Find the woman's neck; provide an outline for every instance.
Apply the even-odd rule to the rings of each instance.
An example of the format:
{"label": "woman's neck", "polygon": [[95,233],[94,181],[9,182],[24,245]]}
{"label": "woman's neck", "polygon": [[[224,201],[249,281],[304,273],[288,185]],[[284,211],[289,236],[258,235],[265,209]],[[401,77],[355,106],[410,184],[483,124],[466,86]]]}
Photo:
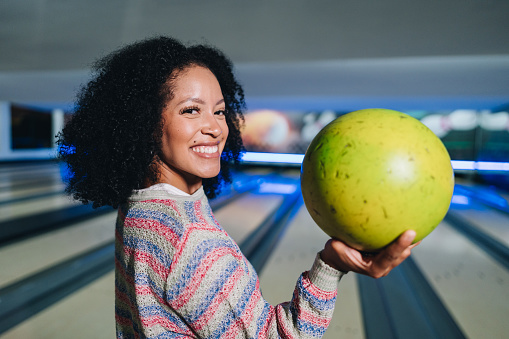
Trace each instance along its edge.
{"label": "woman's neck", "polygon": [[159,176],[157,182],[154,184],[162,183],[166,183],[175,187],[186,193],[191,195],[197,191],[202,185],[202,178],[192,175],[188,173],[184,173],[173,168],[171,168],[165,164],[161,164],[158,169]]}

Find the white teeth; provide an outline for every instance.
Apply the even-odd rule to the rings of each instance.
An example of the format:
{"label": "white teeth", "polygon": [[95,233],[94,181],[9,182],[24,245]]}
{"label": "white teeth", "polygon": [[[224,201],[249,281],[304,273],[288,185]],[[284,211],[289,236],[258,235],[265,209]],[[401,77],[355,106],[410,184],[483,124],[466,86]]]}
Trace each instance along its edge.
{"label": "white teeth", "polygon": [[218,150],[218,146],[195,146],[197,147],[193,147],[192,150],[199,153],[216,153]]}

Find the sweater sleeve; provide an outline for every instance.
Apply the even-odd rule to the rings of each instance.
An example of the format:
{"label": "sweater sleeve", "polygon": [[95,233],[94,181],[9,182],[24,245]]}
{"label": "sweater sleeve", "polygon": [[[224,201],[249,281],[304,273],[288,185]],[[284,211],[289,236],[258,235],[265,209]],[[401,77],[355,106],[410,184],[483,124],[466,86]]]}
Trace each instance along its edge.
{"label": "sweater sleeve", "polygon": [[279,336],[287,338],[318,338],[322,337],[331,320],[334,309],[337,293],[337,285],[344,273],[336,270],[324,263],[317,254],[311,270],[302,274],[299,278],[291,302],[279,304],[275,308]]}
{"label": "sweater sleeve", "polygon": [[311,269],[300,276],[295,287],[292,300],[273,306],[263,299],[260,289],[258,277],[253,267],[242,254],[235,243],[229,238],[214,237],[210,238],[200,236],[199,244],[193,244],[193,239],[188,239],[188,243],[177,256],[180,263],[173,268],[172,276],[169,281],[168,301],[199,337],[206,338],[321,338],[332,318],[337,292],[337,285],[343,273],[328,266],[317,255]]}

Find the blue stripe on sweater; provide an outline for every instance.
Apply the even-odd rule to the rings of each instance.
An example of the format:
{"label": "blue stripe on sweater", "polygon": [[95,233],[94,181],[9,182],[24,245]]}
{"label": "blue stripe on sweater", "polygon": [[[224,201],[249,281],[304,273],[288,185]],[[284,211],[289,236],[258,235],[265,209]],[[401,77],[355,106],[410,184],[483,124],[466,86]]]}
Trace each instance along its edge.
{"label": "blue stripe on sweater", "polygon": [[221,226],[217,223],[217,221],[214,216],[211,208],[210,205],[207,204],[203,206],[203,215],[209,220],[207,220],[209,224],[219,229],[223,230]]}
{"label": "blue stripe on sweater", "polygon": [[[133,321],[133,317],[130,311],[125,310],[117,307],[115,307],[115,314],[125,319],[129,319],[131,324],[132,324],[132,330],[139,335],[140,335],[140,329],[138,326],[138,325],[137,321]],[[123,334],[120,335],[123,337]],[[135,319],[138,320],[138,318]],[[117,336],[119,336],[118,333]]]}
{"label": "blue stripe on sweater", "polygon": [[191,338],[187,335],[182,334],[173,332],[165,332],[158,335],[151,337],[147,337],[147,339],[188,339]]}
{"label": "blue stripe on sweater", "polygon": [[133,236],[125,236],[123,240],[124,246],[130,248],[134,250],[140,250],[149,254],[153,257],[157,259],[160,263],[166,267],[170,267],[172,261],[172,257],[168,254],[166,250],[162,249],[151,241],[141,238]]}
{"label": "blue stripe on sweater", "polygon": [[[232,307],[225,315],[222,319],[221,323],[216,329],[213,333],[211,337],[215,338],[219,337],[226,332],[229,328],[237,319],[237,318],[241,318],[244,313],[255,288],[256,288],[257,278],[256,274],[250,276],[250,280],[244,289],[244,291],[240,298],[237,300],[235,305],[231,305]],[[267,306],[262,314],[262,318],[265,317],[268,312],[268,308]],[[258,323],[258,332],[261,327]],[[234,300],[228,300],[231,302]]]}
{"label": "blue stripe on sweater", "polygon": [[[180,239],[185,231],[185,227],[179,219],[160,211],[141,209],[131,209],[125,218],[132,218],[150,220],[154,220],[171,229],[178,237]],[[141,220],[137,220],[137,222],[144,222]]]}
{"label": "blue stripe on sweater", "polygon": [[325,311],[334,309],[336,297],[329,299],[322,299],[318,298],[309,292],[303,285],[302,280],[302,275],[297,282],[297,288],[300,293],[301,297],[301,302],[308,302],[312,307],[317,309],[321,311]]}
{"label": "blue stripe on sweater", "polygon": [[252,272],[255,273],[250,275],[250,278],[248,283],[244,289],[242,296],[239,299],[235,309],[238,314],[243,314],[245,311],[245,309],[250,300],[254,293],[256,288],[256,284],[258,280],[258,277],[254,271]]}
{"label": "blue stripe on sweater", "polygon": [[186,317],[190,322],[194,322],[207,311],[214,299],[216,297],[228,280],[239,266],[238,262],[234,261],[230,261],[226,266],[219,276],[215,279],[207,290],[202,296],[201,303],[194,308],[193,312],[190,312]]}
{"label": "blue stripe on sweater", "polygon": [[271,306],[264,300],[264,307],[262,312],[258,318],[257,321],[257,330],[256,332],[257,336],[255,337],[259,337],[262,329],[265,325],[268,320],[268,316],[270,309]]}
{"label": "blue stripe on sweater", "polygon": [[[168,312],[165,308],[160,305],[156,299],[153,299],[153,304],[138,308],[142,317],[148,317],[158,315],[163,316],[170,320],[174,324],[179,327],[184,331],[187,329],[187,325],[176,315],[172,312]],[[164,290],[157,287],[157,283],[152,280],[147,274],[136,274],[135,278],[134,278],[136,286],[149,286],[154,295],[164,300]],[[127,291],[124,287],[118,285],[117,281],[115,281],[117,292],[120,292],[129,297],[131,303],[136,304],[134,300],[137,296],[135,295],[129,296]],[[116,314],[117,314],[127,319],[133,320],[132,314],[128,311],[117,309]],[[137,333],[139,330],[136,322],[132,322],[133,328]],[[136,317],[136,321],[140,319]]]}
{"label": "blue stripe on sweater", "polygon": [[217,249],[222,248],[226,248],[233,249],[236,253],[237,249],[230,239],[206,239],[197,245],[193,252],[193,256],[187,263],[185,271],[181,275],[178,281],[177,281],[172,289],[168,291],[168,299],[170,302],[180,295],[186,287],[194,277],[198,268],[203,262],[204,258],[211,252]]}
{"label": "blue stripe on sweater", "polygon": [[[172,313],[166,312],[162,307],[158,306],[154,306],[152,307],[143,307],[145,313],[141,315],[146,317],[158,315],[164,315],[167,319],[171,320],[172,323],[180,328],[182,332],[187,332],[187,327],[178,316]],[[132,324],[133,330],[140,337],[145,339],[145,336],[141,333],[137,323],[133,318],[130,312],[116,307],[115,310],[116,315],[126,319],[129,319]],[[147,338],[188,338],[188,336],[183,334],[169,331],[166,331],[158,335],[151,337],[146,337]],[[121,338],[128,337],[120,331],[117,332],[117,337]],[[136,320],[140,319],[136,317]]]}
{"label": "blue stripe on sweater", "polygon": [[[149,288],[153,293],[153,295],[164,300],[166,295],[164,290],[162,288],[158,287],[157,282],[151,279],[149,275],[145,273],[137,273],[133,278],[135,285],[141,287],[145,286]],[[125,286],[125,281],[119,281],[115,278],[115,286],[117,290],[128,297],[132,302],[136,298],[136,294],[132,294]]]}
{"label": "blue stripe on sweater", "polygon": [[305,333],[314,337],[321,338],[324,334],[327,328],[328,327],[317,326],[319,325],[314,325],[311,323],[303,320],[297,319],[297,327],[300,332]]}
{"label": "blue stripe on sweater", "polygon": [[149,286],[152,292],[158,297],[164,300],[166,295],[164,289],[160,288],[155,281],[151,279],[151,278],[148,274],[142,273],[137,273],[134,277],[135,285],[138,286]]}
{"label": "blue stripe on sweater", "polygon": [[181,328],[185,329],[186,325],[182,321],[175,313],[167,311],[165,308],[157,304],[153,305],[139,306],[138,309],[141,318],[148,318],[158,316],[168,319],[172,323],[176,325]]}
{"label": "blue stripe on sweater", "polygon": [[187,218],[189,219],[191,223],[199,223],[200,221],[197,216],[197,214],[194,207],[194,202],[192,201],[185,201],[184,203],[184,207]]}

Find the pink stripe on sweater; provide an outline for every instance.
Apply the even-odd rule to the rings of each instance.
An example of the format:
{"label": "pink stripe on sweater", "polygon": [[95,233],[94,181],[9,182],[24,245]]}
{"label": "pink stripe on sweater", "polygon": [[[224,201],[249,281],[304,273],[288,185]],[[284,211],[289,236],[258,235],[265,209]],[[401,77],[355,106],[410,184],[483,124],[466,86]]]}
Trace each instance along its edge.
{"label": "pink stripe on sweater", "polygon": [[[254,293],[251,296],[243,314],[239,317],[237,319],[224,334],[224,338],[235,338],[239,333],[242,329],[248,329],[255,316],[254,311],[259,302],[265,303],[262,299],[261,293],[259,293],[259,279],[257,281]],[[259,334],[262,335],[264,334],[262,333]],[[262,338],[261,336],[257,338]]]}
{"label": "pink stripe on sweater", "polygon": [[178,327],[175,323],[172,322],[167,318],[163,316],[157,315],[158,316],[145,317],[141,317],[141,321],[144,326],[144,327],[149,328],[153,326],[161,326],[167,330],[181,334],[185,334],[189,336],[193,336],[193,334],[188,328],[186,332],[182,333],[182,328]]}
{"label": "pink stripe on sweater", "polygon": [[116,259],[115,260],[116,270],[117,270],[120,275],[121,275],[127,285],[133,286],[134,284],[134,278],[131,276],[126,274],[125,270],[121,262]]}
{"label": "pink stripe on sweater", "polygon": [[[140,285],[134,284],[134,279],[132,276],[126,275],[126,273],[122,266],[116,261],[116,266],[118,274],[122,276],[125,282],[126,282],[131,286],[135,286],[135,297],[144,296],[152,296],[158,303],[162,305],[166,305],[167,301],[159,296],[154,292],[150,286],[144,285]],[[116,290],[116,297],[129,307],[129,310],[138,312],[128,295],[124,293],[117,289]]]}
{"label": "pink stripe on sweater", "polygon": [[328,300],[332,299],[337,296],[337,289],[333,291],[325,291],[315,286],[309,279],[308,272],[304,272],[304,273],[302,277],[302,284],[305,289],[314,296],[320,299]]}
{"label": "pink stripe on sweater", "polygon": [[148,200],[144,200],[140,202],[143,203],[152,203],[159,204],[171,207],[178,215],[180,217],[181,215],[176,204],[174,200],[162,199],[150,199]]}
{"label": "pink stripe on sweater", "polygon": [[[218,229],[207,224],[190,224],[186,229],[179,242],[175,247],[175,252],[172,259],[173,259],[172,263],[170,267],[170,271],[173,271],[175,267],[179,264],[180,259],[185,248],[191,243],[190,239],[195,231],[209,231],[212,233],[224,233]],[[199,235],[197,238],[200,239]]]}
{"label": "pink stripe on sweater", "polygon": [[166,300],[158,296],[150,286],[144,285],[137,285],[135,289],[136,297],[138,298],[144,296],[149,296],[153,298],[158,304],[163,305],[167,305],[167,304]]}
{"label": "pink stripe on sweater", "polygon": [[268,338],[269,332],[270,334],[270,329],[274,326],[274,322],[276,322],[276,326],[277,326],[276,313],[276,309],[271,305],[269,305],[269,311],[264,324],[258,335],[259,337],[263,339]]}
{"label": "pink stripe on sweater", "polygon": [[[123,320],[126,318],[122,318],[117,315],[115,317],[117,325],[122,325],[126,327],[132,327],[129,325],[132,325],[132,321],[130,321],[130,319]],[[139,339],[140,337],[138,333],[133,331],[134,333],[134,337],[135,339]],[[124,337],[119,337],[122,338],[126,338]]]}
{"label": "pink stripe on sweater", "polygon": [[143,251],[134,249],[129,247],[124,247],[124,253],[126,257],[130,257],[134,259],[134,261],[138,263],[142,263],[148,265],[153,271],[159,275],[162,280],[166,280],[169,273],[169,269],[159,262],[158,259],[150,254]]}
{"label": "pink stripe on sweater", "polygon": [[302,320],[307,322],[311,324],[315,327],[318,327],[327,328],[331,320],[332,319],[318,317],[304,309],[300,308],[298,314],[299,312],[299,318]]}
{"label": "pink stripe on sweater", "polygon": [[200,264],[196,271],[195,275],[191,278],[189,283],[179,296],[172,302],[172,306],[177,310],[185,305],[189,301],[191,297],[202,284],[202,282],[210,268],[220,259],[225,256],[229,255],[233,256],[236,260],[241,261],[243,257],[233,250],[234,249],[224,247],[220,247],[212,251],[205,256],[200,262]]}
{"label": "pink stripe on sweater", "polygon": [[151,220],[138,218],[126,218],[124,222],[124,228],[135,228],[149,230],[153,232],[167,240],[174,246],[178,243],[180,239],[176,233],[169,227],[155,220]]}
{"label": "pink stripe on sweater", "polygon": [[[213,317],[216,312],[220,309],[221,305],[229,296],[232,291],[237,285],[237,284],[243,275],[243,271],[242,267],[238,267],[236,270],[224,285],[222,289],[218,292],[213,300],[207,309],[197,320],[194,324],[196,329],[199,330],[206,326]],[[232,308],[236,305],[231,305]]]}
{"label": "pink stripe on sweater", "polygon": [[282,321],[281,319],[283,319],[287,318],[285,311],[282,306],[285,304],[281,304],[276,308],[276,312],[277,316],[280,320],[278,321],[279,327],[278,326],[279,331],[283,332],[283,333],[282,337],[286,338],[291,339],[295,338],[292,332],[286,326],[286,321]]}

